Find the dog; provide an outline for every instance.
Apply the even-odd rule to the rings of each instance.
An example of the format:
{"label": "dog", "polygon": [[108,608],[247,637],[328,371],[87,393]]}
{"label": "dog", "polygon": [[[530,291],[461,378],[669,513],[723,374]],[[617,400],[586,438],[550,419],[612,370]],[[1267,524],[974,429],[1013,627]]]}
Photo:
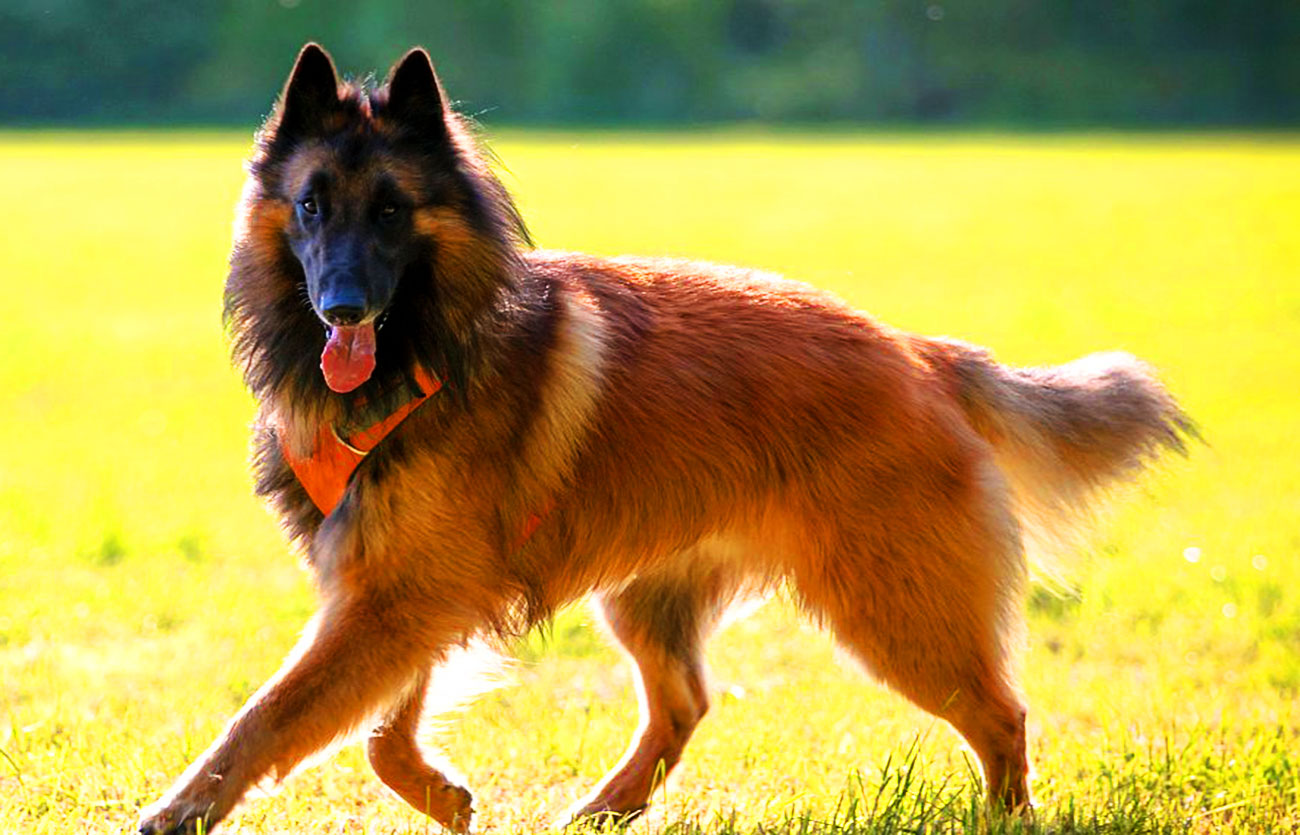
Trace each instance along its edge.
{"label": "dog", "polygon": [[1055,530],[1113,481],[1133,474],[1162,449],[1183,450],[1195,427],[1146,365],[1124,353],[1097,354],[1059,367],[1010,369],[976,346],[897,332],[810,286],[750,270],[678,260],[598,257],[533,249],[520,215],[464,121],[453,112],[426,51],[411,50],[376,87],[341,82],[326,51],[306,45],[257,140],[238,216],[224,303],[234,362],[260,403],[253,441],[256,483],[306,557],[320,589],[320,610],[297,648],[167,794],[142,813],[142,833],[189,832],[221,822],[255,783],[281,779],[308,755],[355,731],[369,731],[368,758],[379,778],[410,804],[455,832],[467,832],[473,812],[469,792],[433,767],[415,736],[432,671],[449,651],[479,637],[509,639],[586,594],[637,667],[643,717],[639,735],[607,777],[571,811],[574,818],[636,815],[678,758],[709,704],[700,647],[732,600],[786,584],[802,608],[884,683],[956,728],[979,757],[990,803],[1012,811],[1030,806],[1023,704],[1010,663],[1021,636],[1026,536]]}

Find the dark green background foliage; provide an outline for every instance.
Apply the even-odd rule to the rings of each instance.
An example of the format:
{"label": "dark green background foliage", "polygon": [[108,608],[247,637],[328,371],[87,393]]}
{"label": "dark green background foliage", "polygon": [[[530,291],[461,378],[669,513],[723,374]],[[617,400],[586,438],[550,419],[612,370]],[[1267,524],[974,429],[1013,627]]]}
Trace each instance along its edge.
{"label": "dark green background foliage", "polygon": [[1300,123],[1300,3],[1295,0],[1119,0],[1082,3],[1065,0],[607,0],[360,1],[354,0],[4,0],[0,5],[0,121],[7,123],[249,123],[265,113],[301,42],[316,38],[330,49],[345,72],[383,71],[410,44],[427,45],[461,108],[497,123],[708,123],[733,120],[1028,125],[1279,125]]}

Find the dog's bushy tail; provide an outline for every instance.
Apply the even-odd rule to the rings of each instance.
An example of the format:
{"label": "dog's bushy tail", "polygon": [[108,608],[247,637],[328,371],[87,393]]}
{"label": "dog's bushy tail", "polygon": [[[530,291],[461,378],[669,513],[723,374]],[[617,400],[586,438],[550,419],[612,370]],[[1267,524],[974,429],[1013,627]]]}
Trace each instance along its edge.
{"label": "dog's bushy tail", "polygon": [[1199,438],[1195,426],[1149,366],[1126,352],[1096,353],[1057,367],[1013,368],[996,363],[986,350],[955,341],[928,339],[925,351],[939,368],[943,368],[973,427],[993,445],[1000,466],[1010,482],[1020,518],[1039,570],[1058,580],[1062,578],[1049,559],[1070,541],[1069,532],[1109,485],[1134,475],[1164,450],[1187,454],[1187,440]]}

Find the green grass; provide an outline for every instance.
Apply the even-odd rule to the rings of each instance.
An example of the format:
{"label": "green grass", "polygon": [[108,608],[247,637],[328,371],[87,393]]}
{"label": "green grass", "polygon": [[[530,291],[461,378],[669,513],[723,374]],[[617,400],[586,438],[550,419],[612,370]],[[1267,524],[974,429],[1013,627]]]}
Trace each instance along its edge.
{"label": "green grass", "polygon": [[[1077,598],[1033,594],[1024,670],[1039,813],[1029,829],[1070,832],[1296,831],[1300,825],[1300,140],[1283,137],[814,137],[507,134],[496,144],[540,244],[605,253],[669,253],[761,266],[826,286],[898,327],[983,342],[1010,363],[1055,363],[1095,349],[1124,348],[1153,361],[1201,425],[1209,444],[1126,490],[1076,561]],[[0,832],[123,832],[279,662],[314,607],[308,580],[248,486],[245,431],[253,406],[226,361],[218,304],[245,136],[64,135],[0,137],[0,296],[8,306],[0,339]],[[777,600],[724,632],[710,648],[715,704],[656,809],[632,832],[877,832],[1020,828],[1016,822],[982,820],[970,759],[955,734],[839,662],[829,642]],[[587,788],[618,755],[636,720],[628,670],[575,609],[562,615],[549,642],[531,638],[507,685],[448,720],[439,742],[470,781],[484,832],[538,829]],[[354,747],[289,781],[275,798],[253,800],[230,822],[239,832],[422,833],[428,824],[381,788]]]}

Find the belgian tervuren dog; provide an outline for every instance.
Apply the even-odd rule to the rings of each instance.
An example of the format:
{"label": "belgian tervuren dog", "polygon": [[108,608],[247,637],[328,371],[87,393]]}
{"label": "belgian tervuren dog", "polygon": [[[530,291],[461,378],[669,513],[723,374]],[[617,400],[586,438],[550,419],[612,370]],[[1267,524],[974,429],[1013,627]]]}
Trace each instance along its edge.
{"label": "belgian tervuren dog", "polygon": [[142,814],[142,833],[188,831],[223,820],[255,782],[282,778],[309,754],[350,732],[370,731],[367,753],[378,776],[408,802],[457,832],[471,822],[471,795],[428,764],[414,736],[432,671],[450,650],[478,636],[514,636],[568,602],[591,593],[611,632],[635,660],[645,713],[641,732],[619,764],[572,814],[634,815],[675,762],[708,705],[700,647],[735,596],[786,583],[802,607],[884,682],[956,728],[979,756],[992,802],[1013,809],[1028,805],[1025,710],[1009,667],[1023,620],[1024,533],[1072,510],[1164,448],[1181,449],[1190,424],[1147,367],[1126,354],[1102,354],[1052,368],[1009,369],[973,345],[900,333],[806,285],[745,269],[682,261],[534,251],[512,201],[445,96],[426,52],[413,49],[375,89],[341,82],[327,53],[308,44],[257,141],[237,225],[224,306],[236,364],[260,402],[254,442],[258,493],[269,498],[315,570],[322,607],[298,648],[167,794]]}

